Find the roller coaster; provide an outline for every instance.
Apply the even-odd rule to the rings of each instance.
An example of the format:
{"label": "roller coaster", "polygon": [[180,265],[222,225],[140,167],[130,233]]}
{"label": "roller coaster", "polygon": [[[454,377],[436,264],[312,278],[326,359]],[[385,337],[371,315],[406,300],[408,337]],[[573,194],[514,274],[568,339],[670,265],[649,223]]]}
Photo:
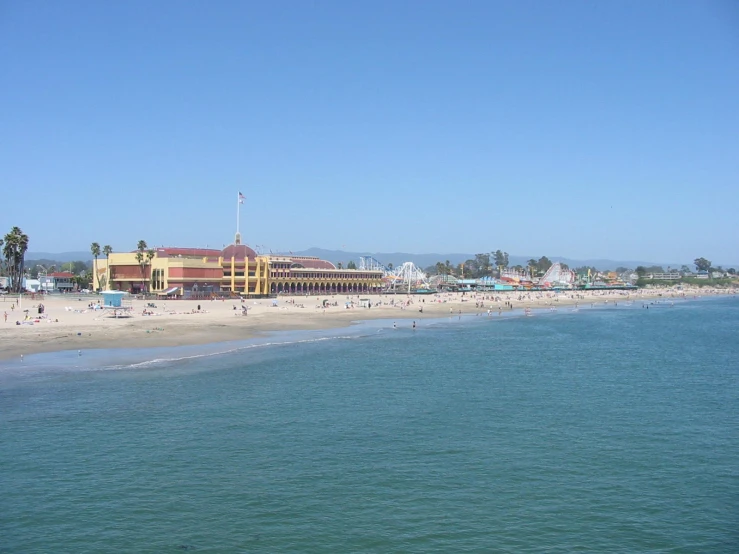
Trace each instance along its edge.
{"label": "roller coaster", "polygon": [[407,293],[430,290],[429,280],[425,272],[418,267],[412,262],[406,262],[392,269],[386,266],[371,256],[360,256],[359,261],[359,269],[363,270],[382,271],[386,292]]}
{"label": "roller coaster", "polygon": [[576,275],[574,271],[562,268],[561,264],[558,262],[553,264],[539,280],[539,285],[550,286],[571,286],[575,283]]}

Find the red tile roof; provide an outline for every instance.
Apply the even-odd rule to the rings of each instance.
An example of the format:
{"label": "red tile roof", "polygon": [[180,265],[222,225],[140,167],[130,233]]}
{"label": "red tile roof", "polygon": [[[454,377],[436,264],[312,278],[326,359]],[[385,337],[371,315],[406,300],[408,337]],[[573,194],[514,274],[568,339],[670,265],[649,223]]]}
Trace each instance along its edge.
{"label": "red tile roof", "polygon": [[288,256],[293,264],[299,264],[307,269],[336,269],[335,265],[331,262],[314,257],[292,256]]}
{"label": "red tile roof", "polygon": [[249,247],[243,244],[235,245],[237,244],[231,244],[224,249],[221,254],[223,258],[229,260],[233,257],[238,260],[245,259],[256,259],[256,252]]}
{"label": "red tile roof", "polygon": [[160,248],[156,248],[157,255],[160,257],[175,257],[179,256],[188,257],[210,257],[214,256],[216,257],[220,255],[220,250],[215,249],[199,248],[168,247],[162,247]]}
{"label": "red tile roof", "polygon": [[73,273],[69,272],[55,272],[57,273],[53,273],[49,274],[49,276],[57,278],[71,278],[75,276]]}

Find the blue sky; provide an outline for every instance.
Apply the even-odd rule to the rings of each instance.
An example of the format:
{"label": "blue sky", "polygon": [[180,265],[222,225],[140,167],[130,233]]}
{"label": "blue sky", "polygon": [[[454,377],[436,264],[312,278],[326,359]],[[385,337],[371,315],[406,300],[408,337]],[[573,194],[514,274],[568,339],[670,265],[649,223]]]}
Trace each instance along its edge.
{"label": "blue sky", "polygon": [[234,239],[237,191],[247,196],[240,227],[246,243],[274,250],[300,250],[313,246],[354,251],[479,252],[501,248],[513,254],[685,262],[701,255],[719,263],[738,263],[739,151],[739,4],[719,1],[519,2],[428,1],[162,2],[7,1],[0,3],[0,232],[18,224],[31,238],[31,251],[87,250],[92,240],[128,251],[142,238],[152,245],[220,247]]}

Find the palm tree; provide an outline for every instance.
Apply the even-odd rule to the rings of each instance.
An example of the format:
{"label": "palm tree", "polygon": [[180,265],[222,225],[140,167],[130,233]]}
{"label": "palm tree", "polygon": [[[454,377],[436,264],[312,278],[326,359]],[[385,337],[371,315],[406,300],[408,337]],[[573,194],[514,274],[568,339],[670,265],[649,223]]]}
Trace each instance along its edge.
{"label": "palm tree", "polygon": [[135,257],[140,267],[141,273],[141,286],[142,292],[144,287],[144,264],[145,252],[147,248],[147,243],[143,240],[139,240],[137,244],[137,251]]}
{"label": "palm tree", "polygon": [[141,285],[142,293],[144,286],[144,269],[143,271],[144,263],[144,256],[143,252],[137,251],[135,257],[140,267],[141,271]]}
{"label": "palm tree", "polygon": [[8,270],[12,279],[12,289],[19,294],[22,290],[22,280],[24,273],[24,257],[27,250],[29,240],[27,235],[25,235],[19,227],[13,227],[9,233],[4,236],[3,243],[3,252]]}
{"label": "palm tree", "polygon": [[147,249],[146,254],[147,262],[149,266],[149,273],[148,271],[149,279],[149,286],[148,288],[150,292],[151,290],[151,283],[152,279],[151,262],[153,258],[154,258],[156,254],[156,250],[154,249]]}
{"label": "palm tree", "polygon": [[110,254],[114,251],[110,245],[106,245],[102,248],[102,252],[106,257],[106,270],[104,275],[98,278],[99,285],[101,290],[105,290],[108,286],[109,277],[112,277],[110,270],[110,264],[109,260]]}
{"label": "palm tree", "polygon": [[95,288],[95,279],[97,276],[97,260],[101,252],[100,244],[94,241],[91,245],[91,252],[94,258],[94,267],[93,284],[93,288]]}

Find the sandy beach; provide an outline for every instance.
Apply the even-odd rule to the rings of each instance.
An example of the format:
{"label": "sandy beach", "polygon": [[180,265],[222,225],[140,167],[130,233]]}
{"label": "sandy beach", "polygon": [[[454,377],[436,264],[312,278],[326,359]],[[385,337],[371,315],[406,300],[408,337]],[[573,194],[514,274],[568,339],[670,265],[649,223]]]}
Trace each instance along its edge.
{"label": "sandy beach", "polygon": [[[339,328],[360,320],[383,319],[403,321],[454,316],[461,317],[476,315],[495,317],[500,312],[529,308],[555,310],[560,307],[576,305],[582,309],[598,305],[615,305],[619,302],[646,302],[660,297],[673,299],[734,293],[724,289],[648,289],[636,291],[592,291],[472,293],[440,293],[432,295],[361,295],[371,302],[371,307],[361,306],[360,296],[286,296],[273,299],[241,300],[133,300],[129,317],[114,318],[108,310],[94,309],[100,297],[96,295],[49,295],[23,298],[19,307],[17,296],[4,295],[0,301],[3,318],[0,322],[0,360],[36,353],[75,349],[134,348],[204,344],[252,338],[261,333],[276,331]],[[38,315],[39,303],[44,305],[44,314]]]}

